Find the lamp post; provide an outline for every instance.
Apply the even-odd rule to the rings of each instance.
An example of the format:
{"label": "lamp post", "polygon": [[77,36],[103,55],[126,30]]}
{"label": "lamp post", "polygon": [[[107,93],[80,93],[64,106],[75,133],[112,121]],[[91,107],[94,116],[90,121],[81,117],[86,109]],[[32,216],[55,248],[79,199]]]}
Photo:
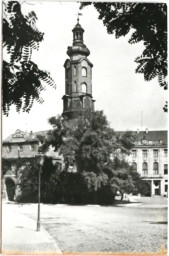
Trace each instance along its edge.
{"label": "lamp post", "polygon": [[37,231],[40,231],[40,209],[41,193],[41,177],[42,167],[44,160],[43,156],[44,155],[40,154],[39,153],[38,158],[39,162],[38,160],[40,166],[39,170],[38,181],[38,207],[37,222]]}

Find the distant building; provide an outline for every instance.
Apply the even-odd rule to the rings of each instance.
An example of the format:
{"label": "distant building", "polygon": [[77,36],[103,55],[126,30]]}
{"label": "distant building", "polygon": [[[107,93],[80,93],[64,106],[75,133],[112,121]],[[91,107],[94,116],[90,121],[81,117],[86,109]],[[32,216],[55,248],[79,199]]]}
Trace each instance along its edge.
{"label": "distant building", "polygon": [[[27,133],[29,132],[24,132],[18,129],[17,129],[15,133],[11,135],[3,141],[2,154],[2,166],[3,182],[3,186],[8,188],[8,199],[13,200],[16,193],[17,184],[19,175],[18,170],[19,172],[19,168],[33,160],[34,162],[38,154],[39,147],[40,145],[40,140],[39,142],[37,135],[41,135],[45,136],[46,135],[48,131],[42,131],[34,133],[33,132]],[[58,152],[54,152],[51,148],[45,155],[49,157],[52,157],[52,160],[53,164],[58,164],[62,165],[63,161],[62,157],[58,155]]]}
{"label": "distant building", "polygon": [[140,174],[143,179],[148,181],[150,185],[150,195],[167,195],[168,191],[168,154],[167,135],[167,131],[148,131],[148,129],[145,131],[138,131],[134,133],[136,137],[135,141],[135,145],[131,152],[131,156],[129,158],[135,170]]}

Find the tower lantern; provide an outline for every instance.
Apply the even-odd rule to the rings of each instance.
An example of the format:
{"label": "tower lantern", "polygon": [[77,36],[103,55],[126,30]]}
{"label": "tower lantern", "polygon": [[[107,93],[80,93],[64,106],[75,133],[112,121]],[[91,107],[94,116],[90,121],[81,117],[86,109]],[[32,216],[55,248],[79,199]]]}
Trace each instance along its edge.
{"label": "tower lantern", "polygon": [[73,42],[72,46],[68,47],[67,52],[69,59],[66,60],[64,64],[65,72],[65,94],[62,99],[63,99],[63,115],[67,115],[70,119],[71,118],[75,117],[86,110],[94,111],[94,101],[92,95],[92,70],[93,64],[88,60],[87,56],[91,53],[84,43],[83,38],[84,30],[79,23],[79,18],[78,16],[77,23],[72,31],[73,33]]}
{"label": "tower lantern", "polygon": [[83,36],[84,30],[78,22],[72,31],[73,31],[73,45],[83,44]]}

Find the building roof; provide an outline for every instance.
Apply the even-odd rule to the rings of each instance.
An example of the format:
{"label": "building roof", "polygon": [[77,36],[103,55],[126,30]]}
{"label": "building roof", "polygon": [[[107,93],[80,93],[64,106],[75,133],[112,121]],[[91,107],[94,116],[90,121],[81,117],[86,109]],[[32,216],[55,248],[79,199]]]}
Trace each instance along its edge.
{"label": "building roof", "polygon": [[[143,141],[156,142],[160,142],[161,145],[167,145],[168,141],[168,131],[166,130],[159,130],[147,131],[149,130],[145,131],[141,131],[137,130],[139,131],[132,131],[136,139],[136,141],[141,141],[145,140]],[[126,131],[117,131],[117,133],[122,134],[126,133]],[[149,145],[151,145],[150,143]]]}
{"label": "building roof", "polygon": [[143,138],[149,141],[161,141],[165,142],[166,145],[167,143],[167,131],[163,130],[164,131],[150,131],[146,132],[146,131],[135,132],[135,137],[136,135],[137,140],[142,140]]}
{"label": "building roof", "polygon": [[[3,144],[10,143],[29,142],[34,142],[38,141],[37,135],[45,136],[49,131],[49,130],[34,132],[24,132],[18,129],[15,133],[6,138],[3,142]],[[159,141],[161,145],[166,145],[168,141],[167,130],[155,131],[155,130],[153,131],[133,131],[134,136],[135,134],[136,140],[136,141],[140,141],[145,140],[155,142]],[[126,131],[116,131],[117,133],[122,135],[126,133]]]}
{"label": "building roof", "polygon": [[46,135],[49,130],[41,131],[32,133],[34,132],[30,131],[32,132],[22,131],[18,129],[17,129],[14,134],[12,134],[9,136],[4,140],[3,139],[3,144],[16,143],[34,142],[38,142],[37,134],[38,135],[42,135],[42,136]]}

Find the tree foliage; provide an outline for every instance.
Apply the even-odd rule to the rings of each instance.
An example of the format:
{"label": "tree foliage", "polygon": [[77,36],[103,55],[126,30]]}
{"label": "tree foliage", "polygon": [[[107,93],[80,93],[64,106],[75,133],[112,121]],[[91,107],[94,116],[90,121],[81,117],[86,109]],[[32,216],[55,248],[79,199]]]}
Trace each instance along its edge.
{"label": "tree foliage", "polygon": [[24,16],[21,11],[21,5],[16,1],[8,1],[7,3],[3,3],[4,7],[3,12],[3,46],[6,50],[9,57],[10,55],[10,61],[8,62],[4,60],[3,63],[3,113],[8,116],[11,105],[15,105],[18,113],[20,110],[24,111],[29,112],[31,108],[34,101],[41,103],[44,101],[40,96],[40,92],[45,89],[45,83],[51,86],[56,87],[55,83],[48,72],[40,70],[36,64],[31,61],[32,53],[33,50],[39,50],[39,43],[44,39],[44,34],[39,31],[36,26],[37,16],[33,11]]}
{"label": "tree foliage", "polygon": [[[101,19],[106,27],[109,34],[114,34],[116,38],[123,36],[125,36],[130,33],[130,38],[128,42],[131,44],[137,43],[143,41],[145,47],[141,55],[136,58],[135,61],[137,64],[136,73],[143,73],[145,81],[149,81],[158,76],[158,80],[160,87],[161,85],[165,91],[167,88],[167,80],[166,82],[167,74],[167,5],[164,3],[135,3],[93,2],[84,2],[81,4],[81,8],[87,5],[93,4],[96,9],[99,13],[99,19]],[[165,106],[164,111],[168,110]]]}
{"label": "tree foliage", "polygon": [[[124,192],[131,192],[135,187],[134,176],[129,165],[125,161],[123,156],[130,152],[134,141],[132,132],[127,132],[120,135],[110,128],[107,120],[102,111],[97,111],[93,112],[87,111],[83,115],[71,120],[67,119],[67,117],[53,117],[48,120],[53,127],[53,129],[48,132],[47,136],[39,138],[42,144],[41,150],[45,152],[51,146],[63,156],[65,164],[64,173],[66,181],[64,187],[68,187],[69,192],[75,185],[73,179],[75,175],[77,180],[79,177],[79,182],[76,183],[78,187],[83,187],[83,191],[86,191],[86,197],[80,188],[80,190],[83,195],[83,202],[100,203],[112,203],[113,199],[118,191],[123,195]],[[70,178],[73,178],[69,185],[66,185]],[[78,173],[69,173],[73,171]]]}
{"label": "tree foliage", "polygon": [[41,169],[40,165],[38,163],[36,158],[26,162],[24,161],[18,170],[17,178],[18,180],[17,187],[19,188],[19,192],[16,199],[19,202],[37,202],[38,198],[39,175],[39,171],[41,171],[41,201],[45,203],[45,202],[52,203],[57,202],[59,194],[58,195],[59,183],[59,175],[60,171],[57,167],[53,165],[52,160],[51,158],[45,157],[44,159],[44,163]]}

